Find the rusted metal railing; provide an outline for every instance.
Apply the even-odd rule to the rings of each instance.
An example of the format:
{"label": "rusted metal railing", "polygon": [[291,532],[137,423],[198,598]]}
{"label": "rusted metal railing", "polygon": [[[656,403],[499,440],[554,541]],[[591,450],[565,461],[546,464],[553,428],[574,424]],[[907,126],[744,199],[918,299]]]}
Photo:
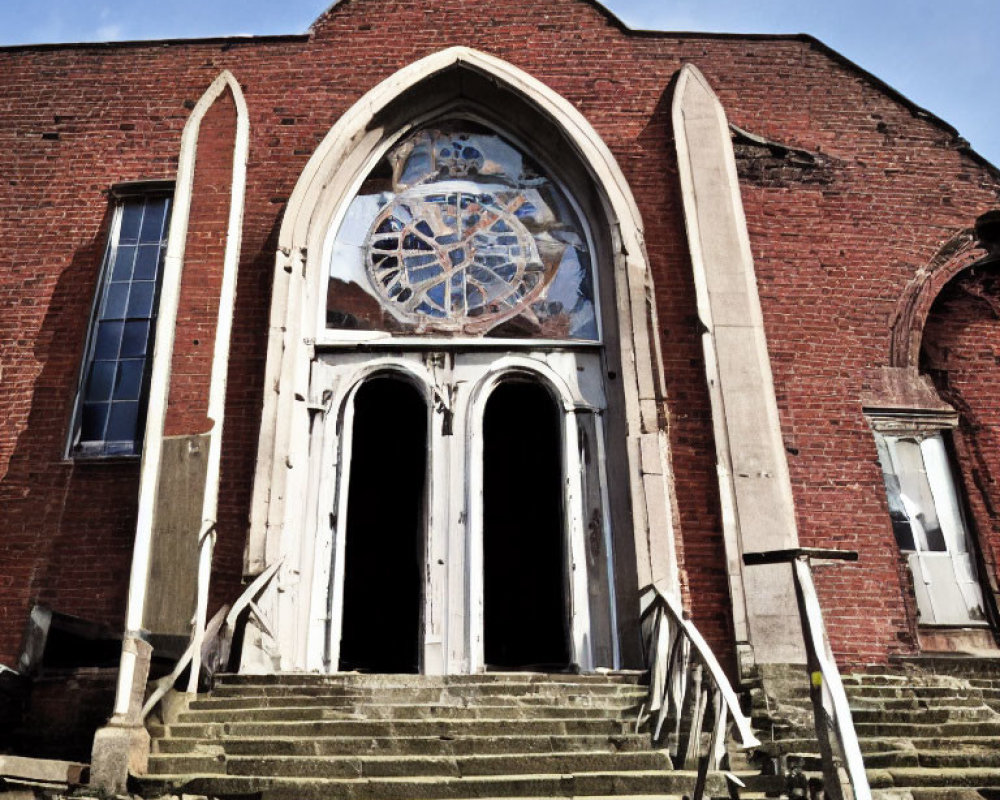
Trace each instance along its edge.
{"label": "rusted metal railing", "polygon": [[[728,767],[727,739],[730,718],[734,725],[739,746],[744,750],[760,744],[740,706],[737,696],[716,658],[695,626],[686,618],[680,604],[651,585],[643,589],[641,595],[642,629],[649,676],[649,697],[639,713],[637,729],[649,721],[653,743],[665,743],[675,766],[690,768],[697,764],[698,778],[692,800],[700,800],[703,795],[708,771]],[[707,749],[702,753],[702,737],[706,714],[710,712],[714,715]],[[733,774],[729,779],[740,783]]]}

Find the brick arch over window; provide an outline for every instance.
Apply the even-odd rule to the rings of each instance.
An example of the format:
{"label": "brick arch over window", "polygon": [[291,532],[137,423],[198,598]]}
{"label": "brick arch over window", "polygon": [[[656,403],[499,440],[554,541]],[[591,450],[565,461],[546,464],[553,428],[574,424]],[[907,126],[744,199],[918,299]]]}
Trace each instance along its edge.
{"label": "brick arch over window", "polygon": [[898,368],[917,368],[919,364],[924,328],[932,307],[942,290],[949,282],[984,254],[975,241],[974,229],[969,228],[960,231],[951,237],[925,266],[921,267],[906,286],[898,302],[891,326],[890,353],[890,366]]}
{"label": "brick arch over window", "polygon": [[638,208],[620,168],[599,135],[574,106],[539,81],[509,63],[466,47],[454,47],[431,55],[404,68],[369,91],[332,128],[306,166],[291,197],[281,228],[274,278],[262,422],[245,570],[248,575],[258,574],[283,553],[283,531],[293,535],[308,479],[307,445],[311,411],[317,399],[309,397],[309,379],[314,340],[323,333],[321,313],[325,310],[323,241],[344,202],[352,196],[369,168],[398,138],[419,125],[452,114],[472,114],[532,143],[534,153],[567,179],[574,194],[587,197],[604,256],[601,270],[614,308],[605,308],[605,346],[616,364],[620,430],[608,434],[626,442],[632,527],[617,534],[635,554],[631,583],[658,583],[664,591],[679,594],[673,526],[672,475],[665,432],[665,394],[651,283]]}

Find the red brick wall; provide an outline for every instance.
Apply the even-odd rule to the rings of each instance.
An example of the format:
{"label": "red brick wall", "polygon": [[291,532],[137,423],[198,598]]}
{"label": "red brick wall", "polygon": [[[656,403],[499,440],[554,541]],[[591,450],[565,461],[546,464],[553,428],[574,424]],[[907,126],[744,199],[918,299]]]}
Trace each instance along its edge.
{"label": "red brick wall", "polygon": [[0,262],[0,336],[4,372],[0,411],[0,564],[0,661],[11,663],[28,602],[43,597],[65,610],[108,621],[121,620],[134,512],[137,466],[62,462],[62,448],[104,235],[107,186],[124,179],[173,177],[180,132],[189,109],[222,68],[230,68],[244,88],[252,119],[246,209],[227,411],[215,601],[237,592],[259,420],[273,253],[284,205],[308,157],[338,117],[370,87],[412,61],[449,45],[468,45],[512,62],[551,86],[586,115],[616,156],[640,205],[656,289],[667,382],[680,529],[694,618],[711,642],[726,652],[731,638],[710,417],[670,124],[671,81],[681,63],[692,61],[704,71],[736,125],[795,146],[828,154],[836,161],[828,184],[744,182],[744,194],[803,543],[862,550],[859,565],[819,569],[816,576],[836,649],[846,661],[877,661],[910,648],[910,627],[872,439],[859,411],[861,369],[888,363],[890,315],[905,284],[947,238],[997,201],[998,179],[957,149],[950,131],[916,114],[858,73],[804,39],[627,34],[594,6],[578,0],[492,4],[453,0],[344,0],[319,21],[312,38],[75,48],[20,48],[0,51]]}
{"label": "red brick wall", "polygon": [[168,436],[206,433],[213,427],[207,416],[213,356],[231,199],[233,155],[236,130],[236,110],[231,90],[227,88],[206,113],[200,123],[180,296],[178,305],[168,402],[164,433]]}

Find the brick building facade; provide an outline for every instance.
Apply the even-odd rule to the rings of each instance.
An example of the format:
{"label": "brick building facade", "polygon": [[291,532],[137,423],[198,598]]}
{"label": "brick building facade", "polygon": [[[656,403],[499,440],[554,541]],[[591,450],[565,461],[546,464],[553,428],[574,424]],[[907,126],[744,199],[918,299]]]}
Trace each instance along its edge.
{"label": "brick building facade", "polygon": [[[947,125],[811,37],[689,34],[629,30],[594,2],[571,0],[527,4],[343,0],[300,36],[0,48],[0,264],[0,663],[16,669],[29,612],[37,603],[170,650],[269,567],[281,565],[261,604],[273,630],[248,633],[247,669],[331,669],[329,624],[301,607],[328,603],[317,581],[337,587],[336,566],[303,582],[303,566],[332,557],[350,524],[332,520],[309,540],[310,555],[289,544],[311,507],[347,491],[342,419],[317,439],[350,369],[428,375],[431,430],[423,435],[432,459],[456,442],[446,387],[549,365],[553,383],[589,374],[603,399],[592,401],[581,381],[561,402],[599,442],[574,465],[583,482],[559,501],[569,529],[578,524],[583,548],[565,557],[589,559],[591,591],[562,578],[574,614],[590,602],[589,623],[570,619],[567,661],[583,667],[638,665],[638,588],[651,580],[678,595],[735,680],[757,663],[796,660],[781,587],[766,592],[738,562],[741,552],[800,546],[857,550],[857,563],[815,566],[814,572],[832,648],[842,666],[881,664],[900,654],[994,648],[1000,533],[997,447],[998,262],[987,254],[996,223],[973,223],[1000,203],[1000,176]],[[376,161],[416,130],[461,131],[500,138],[560,185],[589,231],[589,256],[603,333],[582,343],[532,330],[501,335],[444,327],[374,333],[317,323],[326,306],[329,239],[364,180],[377,182]],[[122,399],[128,333],[153,317],[106,315],[131,209],[168,197],[162,239],[135,239],[137,249],[159,247],[157,355],[136,351],[144,382],[136,397]],[[454,574],[420,593],[417,669],[476,670],[475,604]],[[884,454],[940,435],[959,510],[943,508],[941,473],[922,461],[936,515],[964,520],[968,552],[907,493],[904,461],[893,476]],[[475,504],[454,508],[471,476],[423,504],[452,515],[440,538],[441,566]],[[943,554],[975,578],[941,596],[922,552]],[[110,400],[97,389],[101,325],[119,337]],[[213,542],[210,584],[198,585],[199,531]],[[966,598],[965,620],[944,613],[930,626],[927,609],[955,599]],[[110,434],[118,415],[137,424],[133,450]],[[439,555],[431,523],[419,521],[421,558]],[[233,331],[221,355],[215,345],[231,310]],[[224,273],[232,263],[236,300],[227,307]],[[136,558],[137,526],[145,532],[148,560]],[[459,559],[465,571],[483,567],[471,550]],[[430,596],[451,608],[431,620]],[[217,492],[216,514],[205,516],[205,496]],[[728,330],[750,348],[727,350]],[[372,439],[392,459],[393,438]],[[138,298],[139,260],[127,290]],[[374,492],[356,503],[391,503]],[[749,274],[755,287],[732,288]]]}

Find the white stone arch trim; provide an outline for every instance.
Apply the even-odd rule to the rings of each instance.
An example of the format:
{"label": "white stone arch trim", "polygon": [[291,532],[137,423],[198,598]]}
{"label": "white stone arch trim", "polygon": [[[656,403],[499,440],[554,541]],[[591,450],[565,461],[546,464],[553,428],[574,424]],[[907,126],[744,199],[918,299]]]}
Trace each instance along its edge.
{"label": "white stone arch trim", "polygon": [[[222,427],[237,273],[241,242],[247,160],[249,148],[249,113],[242,89],[230,70],[222,71],[196,103],[182,131],[174,196],[161,284],[141,466],[136,529],[126,614],[126,637],[140,638],[146,602],[147,580],[152,552],[152,534],[161,463],[163,434],[170,386],[171,365],[196,164],[200,126],[206,114],[227,88],[232,92],[237,118],[227,234],[223,262],[223,275],[211,372],[208,414],[213,423],[210,435],[206,485],[202,514],[204,525],[214,527],[217,503]],[[129,685],[135,671],[134,654],[124,647],[114,712],[125,714],[129,704]],[[200,555],[196,631],[203,629],[211,558],[210,549]],[[200,539],[210,547],[210,538],[202,532]]]}
{"label": "white stone arch trim", "polygon": [[280,233],[274,278],[262,420],[245,567],[246,574],[255,575],[278,557],[283,530],[294,528],[296,500],[305,478],[299,474],[307,461],[301,444],[308,439],[305,406],[309,401],[309,374],[316,336],[316,304],[321,301],[323,281],[322,244],[331,221],[375,151],[392,132],[379,129],[377,114],[424,80],[456,66],[476,72],[516,93],[563,132],[599,190],[611,241],[627,431],[627,451],[639,586],[655,580],[664,590],[677,592],[678,584],[673,529],[673,485],[665,434],[659,428],[665,392],[654,304],[640,214],[623,173],[598,133],[575,107],[542,82],[499,58],[465,47],[451,47],[406,66],[370,90],[338,120],[309,161],[292,193]]}
{"label": "white stone arch trim", "polygon": [[586,672],[594,669],[586,563],[585,521],[582,514],[582,467],[579,455],[576,410],[583,405],[564,379],[544,363],[529,357],[513,355],[496,361],[471,390],[466,418],[468,447],[466,472],[468,483],[466,506],[468,510],[467,541],[470,614],[468,618],[467,649],[471,673],[485,670],[483,633],[484,629],[483,482],[483,422],[486,406],[493,392],[500,384],[513,378],[526,379],[543,387],[561,410],[562,430],[563,505],[565,516],[565,555],[570,587],[570,646],[573,663]]}
{"label": "white stone arch trim", "polygon": [[[419,364],[389,356],[371,360],[342,375],[330,401],[327,413],[333,420],[314,441],[320,468],[312,472],[319,477],[310,495],[311,524],[302,537],[288,537],[285,553],[288,564],[285,586],[300,574],[306,583],[300,593],[309,600],[299,609],[308,613],[301,618],[301,624],[308,626],[304,636],[293,630],[279,630],[277,647],[282,669],[336,670],[339,659],[339,638],[329,632],[339,632],[341,626],[348,495],[353,438],[354,399],[364,384],[375,378],[386,376],[397,378],[417,390],[425,403],[428,415],[428,436],[432,423],[432,402],[431,375]],[[331,507],[336,517],[336,530],[326,524]],[[292,593],[285,593],[278,602],[293,602]],[[331,429],[340,431],[340,435],[331,435]],[[424,490],[430,492],[430,480]]]}

